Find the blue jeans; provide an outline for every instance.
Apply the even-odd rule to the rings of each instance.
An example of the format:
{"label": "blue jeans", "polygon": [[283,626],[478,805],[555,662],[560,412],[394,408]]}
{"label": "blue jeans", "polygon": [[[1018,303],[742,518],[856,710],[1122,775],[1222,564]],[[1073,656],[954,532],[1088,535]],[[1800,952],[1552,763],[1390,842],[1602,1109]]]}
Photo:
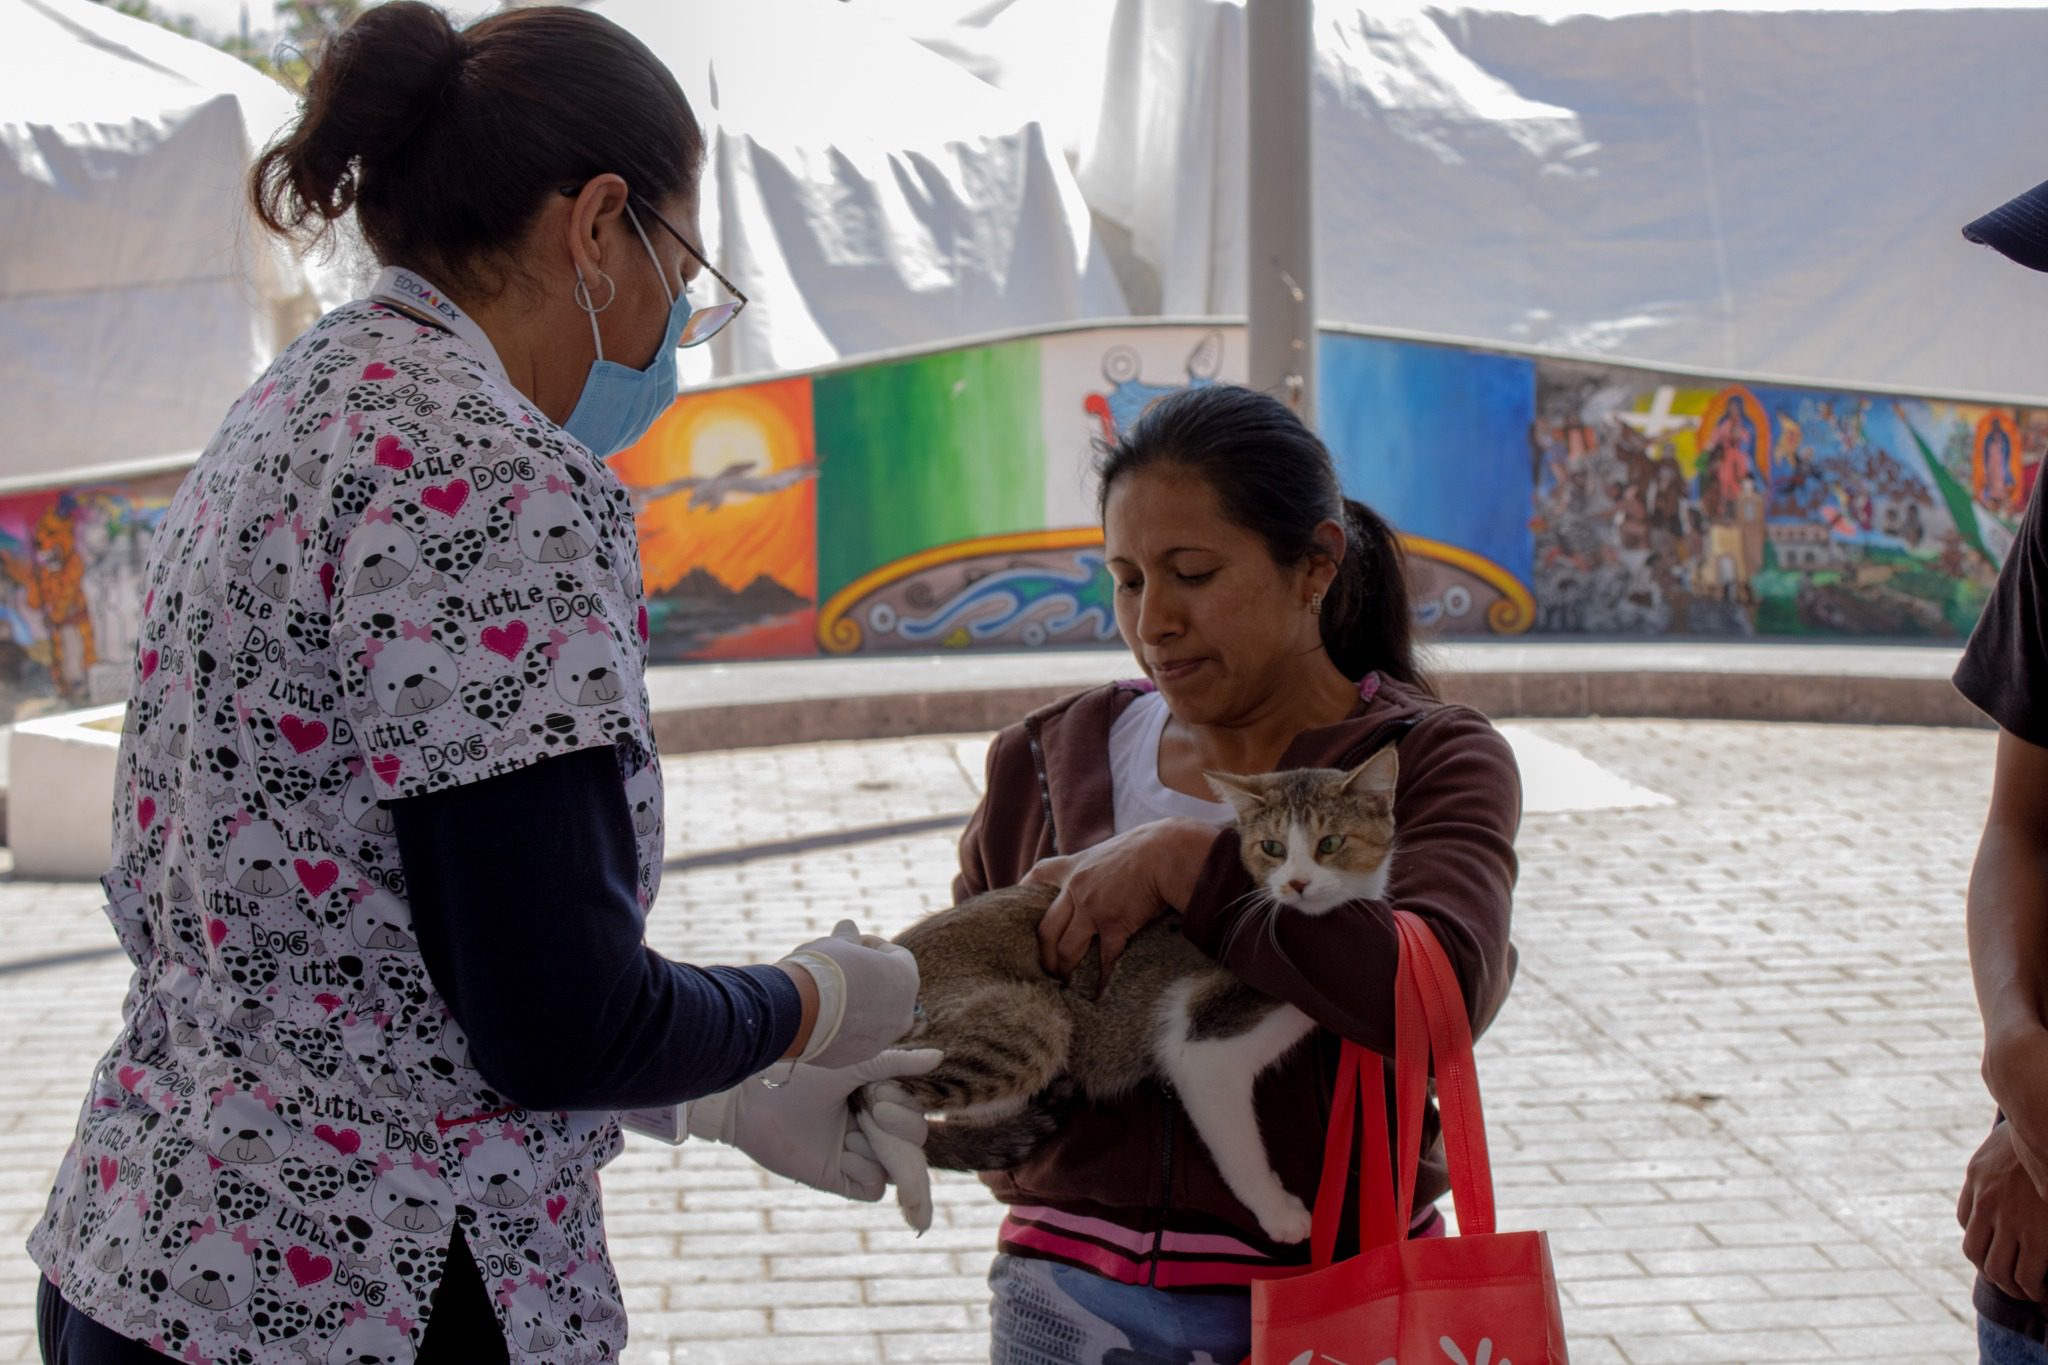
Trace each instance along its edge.
{"label": "blue jeans", "polygon": [[1244,1291],[1178,1292],[1125,1284],[1054,1262],[998,1255],[989,1275],[992,1298],[991,1365],[1237,1365],[1251,1353],[1250,1293]]}
{"label": "blue jeans", "polygon": [[1996,1324],[1981,1316],[1978,1320],[1978,1336],[1981,1365],[2048,1365],[2048,1346]]}

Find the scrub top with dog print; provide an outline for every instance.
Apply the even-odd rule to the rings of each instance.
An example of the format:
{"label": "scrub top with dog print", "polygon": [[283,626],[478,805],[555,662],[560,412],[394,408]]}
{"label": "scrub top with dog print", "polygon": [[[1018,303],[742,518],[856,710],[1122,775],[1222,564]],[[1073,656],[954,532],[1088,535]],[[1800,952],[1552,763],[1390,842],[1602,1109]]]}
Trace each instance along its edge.
{"label": "scrub top with dog print", "polygon": [[[409,1362],[457,1227],[470,1245],[516,1358],[563,1362],[616,1358],[626,1338],[619,1290],[606,1253],[596,1172],[621,1146],[610,1115],[524,1111],[489,1089],[421,962],[388,802],[488,778],[584,746],[612,746],[636,807],[661,795],[644,680],[646,628],[630,500],[611,471],[515,392],[480,329],[417,277],[388,270],[374,298],[339,307],[301,336],[236,404],[164,517],[149,559],[144,621],[120,756],[108,912],[135,966],[119,1038],[100,1064],[31,1252],[68,1301],[103,1325],[188,1361]],[[637,822],[642,915],[657,891],[659,819]]]}

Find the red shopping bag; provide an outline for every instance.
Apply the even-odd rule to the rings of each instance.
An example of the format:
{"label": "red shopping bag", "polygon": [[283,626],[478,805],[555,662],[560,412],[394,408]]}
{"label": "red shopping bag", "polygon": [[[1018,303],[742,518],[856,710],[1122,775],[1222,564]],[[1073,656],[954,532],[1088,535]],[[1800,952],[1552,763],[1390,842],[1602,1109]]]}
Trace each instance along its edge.
{"label": "red shopping bag", "polygon": [[[1423,920],[1399,911],[1401,961],[1397,979],[1396,1079],[1398,1166],[1389,1151],[1381,1060],[1349,1041],[1343,1049],[1321,1183],[1314,1212],[1311,1267],[1299,1275],[1253,1283],[1253,1365],[1564,1365],[1567,1359],[1559,1299],[1546,1235],[1539,1232],[1496,1233],[1491,1179],[1467,1014],[1450,962]],[[1460,1236],[1407,1240],[1432,1054]],[[1358,1108],[1365,1109],[1359,1220],[1361,1254],[1333,1264]]]}

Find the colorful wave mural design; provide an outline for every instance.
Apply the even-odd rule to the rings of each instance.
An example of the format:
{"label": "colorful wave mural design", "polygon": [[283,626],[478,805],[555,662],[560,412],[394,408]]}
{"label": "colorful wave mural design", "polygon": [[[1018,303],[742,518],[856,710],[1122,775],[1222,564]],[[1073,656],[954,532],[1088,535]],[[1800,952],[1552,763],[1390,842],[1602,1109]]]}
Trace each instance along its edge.
{"label": "colorful wave mural design", "polygon": [[939,547],[884,567],[849,585],[821,610],[818,641],[827,653],[926,651],[943,648],[1103,645],[1115,642],[1114,585],[1103,559],[1099,529],[997,536]]}
{"label": "colorful wave mural design", "polygon": [[[1333,330],[1320,338],[1319,423],[1348,492],[1375,505],[1399,527],[1411,558],[1417,624],[1433,634],[1962,639],[1981,610],[2048,451],[2048,406],[1849,391],[1547,357]],[[1113,586],[1103,565],[1091,472],[1096,449],[1164,393],[1243,378],[1243,333],[1233,325],[1159,324],[1092,328],[958,347],[687,393],[614,466],[637,500],[653,652],[664,661],[992,649],[1102,647],[1115,643]],[[181,476],[178,471],[0,494],[0,719],[117,699],[128,683],[148,540]]]}

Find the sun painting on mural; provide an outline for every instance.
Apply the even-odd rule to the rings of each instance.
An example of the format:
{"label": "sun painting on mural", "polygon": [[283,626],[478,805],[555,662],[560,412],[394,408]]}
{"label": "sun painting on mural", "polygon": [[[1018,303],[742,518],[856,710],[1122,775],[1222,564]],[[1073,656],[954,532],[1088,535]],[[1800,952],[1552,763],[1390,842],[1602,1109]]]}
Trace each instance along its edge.
{"label": "sun painting on mural", "polygon": [[817,578],[815,518],[816,459],[808,378],[683,394],[640,442],[611,460],[636,503],[643,577],[648,598],[651,654],[657,659],[775,656],[807,652],[813,629]]}

